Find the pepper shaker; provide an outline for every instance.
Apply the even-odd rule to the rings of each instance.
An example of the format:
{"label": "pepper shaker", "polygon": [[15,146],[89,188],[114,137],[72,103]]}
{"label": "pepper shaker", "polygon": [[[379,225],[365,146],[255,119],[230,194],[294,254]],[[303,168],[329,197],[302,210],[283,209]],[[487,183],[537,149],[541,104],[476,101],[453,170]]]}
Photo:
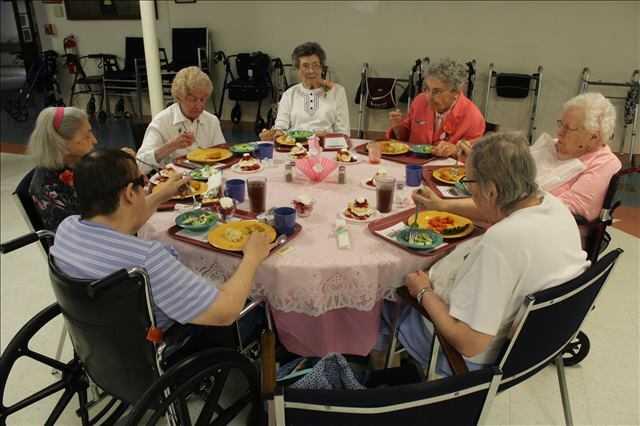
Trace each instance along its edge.
{"label": "pepper shaker", "polygon": [[344,166],[339,166],[338,183],[341,184],[346,184],[346,167]]}
{"label": "pepper shaker", "polygon": [[292,182],[293,180],[293,164],[295,163],[290,162],[285,165],[285,181],[288,182]]}

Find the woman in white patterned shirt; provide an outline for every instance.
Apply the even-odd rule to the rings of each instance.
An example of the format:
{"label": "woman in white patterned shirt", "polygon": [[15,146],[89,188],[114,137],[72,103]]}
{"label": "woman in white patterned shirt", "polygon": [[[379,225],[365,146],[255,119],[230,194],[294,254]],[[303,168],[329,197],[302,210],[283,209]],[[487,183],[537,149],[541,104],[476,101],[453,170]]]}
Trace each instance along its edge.
{"label": "woman in white patterned shirt", "polygon": [[326,61],[326,54],[320,45],[314,42],[306,42],[295,48],[292,54],[292,61],[297,70],[300,82],[285,91],[279,103],[277,115],[274,128],[270,130],[264,129],[259,136],[263,140],[272,140],[288,130],[309,130],[318,133],[338,133],[350,135],[350,128],[348,107],[345,89],[341,85],[322,79],[322,71]]}

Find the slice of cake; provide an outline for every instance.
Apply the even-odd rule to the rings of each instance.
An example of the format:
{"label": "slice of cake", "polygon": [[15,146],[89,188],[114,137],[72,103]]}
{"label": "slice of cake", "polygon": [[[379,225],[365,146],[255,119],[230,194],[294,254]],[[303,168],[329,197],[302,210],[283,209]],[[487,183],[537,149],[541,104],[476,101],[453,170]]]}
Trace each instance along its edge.
{"label": "slice of cake", "polygon": [[349,203],[348,207],[345,213],[347,213],[349,217],[360,220],[365,220],[369,218],[373,213],[369,206],[368,200],[364,197],[360,197]]}
{"label": "slice of cake", "polygon": [[375,188],[376,187],[375,180],[376,177],[385,176],[387,175],[387,170],[382,167],[380,167],[374,176],[368,180],[366,182],[367,185]]}
{"label": "slice of cake", "polygon": [[302,159],[307,157],[308,156],[308,152],[306,148],[300,143],[296,143],[294,147],[291,149],[290,154],[291,157],[297,159]]}
{"label": "slice of cake", "polygon": [[238,164],[239,169],[242,171],[250,171],[257,170],[261,167],[259,161],[254,158],[249,154],[245,153],[242,158]]}
{"label": "slice of cake", "polygon": [[356,160],[348,149],[342,149],[336,153],[336,160],[340,162],[352,162],[356,161]]}

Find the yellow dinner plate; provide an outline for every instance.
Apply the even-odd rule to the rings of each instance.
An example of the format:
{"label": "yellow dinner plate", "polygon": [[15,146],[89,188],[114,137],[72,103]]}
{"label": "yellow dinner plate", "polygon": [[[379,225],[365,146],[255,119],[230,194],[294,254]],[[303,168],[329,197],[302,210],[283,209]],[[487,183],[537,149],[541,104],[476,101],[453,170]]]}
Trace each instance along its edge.
{"label": "yellow dinner plate", "polygon": [[461,179],[465,176],[465,171],[464,167],[445,167],[434,170],[432,174],[435,179],[441,182],[449,184],[455,184]]}
{"label": "yellow dinner plate", "polygon": [[[195,181],[193,180],[189,182],[191,187],[192,191],[187,191],[182,195],[177,195],[171,198],[175,200],[190,198],[194,195],[198,196],[203,194],[207,192],[208,187],[206,182]],[[152,192],[156,190],[157,188],[162,186],[165,183],[163,182],[157,184],[152,187]]]}
{"label": "yellow dinner plate", "polygon": [[[442,235],[446,239],[463,237],[468,235],[473,231],[474,227],[473,223],[470,219],[451,213],[440,211],[433,211],[432,210],[419,212],[417,220],[419,227],[425,229],[432,229]],[[408,219],[409,226],[413,223],[414,215],[412,214]],[[448,224],[445,222],[452,222]]]}
{"label": "yellow dinner plate", "polygon": [[381,151],[383,155],[401,155],[409,152],[409,147],[407,144],[393,140],[386,141],[378,141],[381,145]]}
{"label": "yellow dinner plate", "polygon": [[187,154],[187,160],[199,163],[203,163],[208,164],[217,162],[225,160],[233,156],[232,152],[228,149],[224,148],[218,148],[214,147],[205,149],[201,148],[198,148],[192,151]]}
{"label": "yellow dinner plate", "polygon": [[208,236],[208,243],[217,248],[232,251],[241,251],[246,241],[252,232],[265,232],[271,241],[275,240],[277,234],[274,228],[271,226],[255,220],[246,220],[242,221],[225,223],[218,226],[209,231]]}

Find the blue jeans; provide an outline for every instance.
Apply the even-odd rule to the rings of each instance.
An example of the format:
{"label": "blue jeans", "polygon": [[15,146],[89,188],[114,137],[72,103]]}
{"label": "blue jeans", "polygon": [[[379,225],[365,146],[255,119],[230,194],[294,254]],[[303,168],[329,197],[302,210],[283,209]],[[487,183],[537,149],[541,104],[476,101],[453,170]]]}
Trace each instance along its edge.
{"label": "blue jeans", "polygon": [[[397,338],[410,355],[423,369],[427,368],[432,349],[433,335],[433,326],[429,327],[425,322],[420,312],[408,305],[399,305],[393,302],[385,301],[383,306],[380,336],[375,348],[379,351],[385,351],[390,343],[392,332],[391,327],[395,316],[400,315],[397,323],[398,331]],[[450,376],[453,374],[442,350],[438,351],[438,357],[436,365],[436,372],[442,376]],[[470,371],[480,369],[485,367],[485,365],[471,362],[465,359],[465,363]]]}

